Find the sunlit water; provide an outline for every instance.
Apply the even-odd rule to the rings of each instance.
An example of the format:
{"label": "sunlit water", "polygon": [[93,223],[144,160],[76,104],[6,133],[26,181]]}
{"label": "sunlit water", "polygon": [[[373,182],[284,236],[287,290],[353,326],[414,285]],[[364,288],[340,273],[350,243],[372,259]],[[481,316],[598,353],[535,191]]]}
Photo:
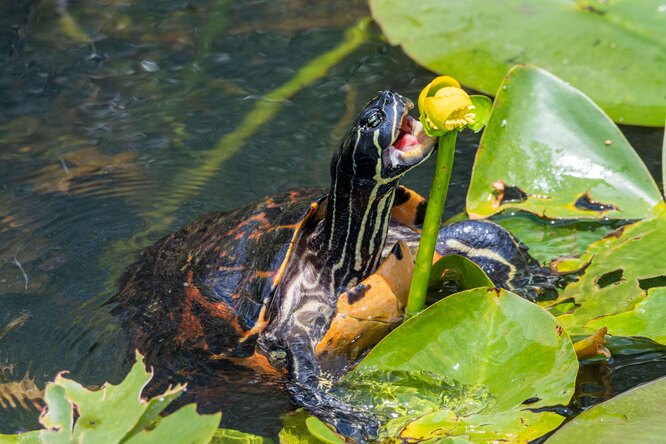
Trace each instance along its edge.
{"label": "sunlit water", "polygon": [[[284,103],[280,112],[233,155],[207,181],[174,179],[197,169],[220,138],[234,129],[262,96],[290,79],[302,65],[341,42],[343,31],[367,13],[365,2],[164,0],[153,2],[102,0],[79,2],[26,0],[0,2],[0,312],[0,381],[18,380],[28,373],[40,387],[63,369],[85,384],[97,385],[107,380],[118,382],[129,367],[127,339],[105,303],[114,293],[118,276],[142,246],[207,211],[231,209],[270,194],[301,187],[327,187],[328,163],[334,145],[358,109],[379,89],[392,88],[413,99],[433,75],[412,63],[399,49],[389,47],[375,29],[374,37],[322,78]],[[272,435],[280,428],[279,414],[290,408],[286,396],[240,375],[227,375],[236,389],[230,391],[225,383],[207,407],[224,410],[224,425]],[[460,137],[447,214],[461,211],[478,136],[464,135]],[[624,129],[655,175],[659,175],[660,130]],[[37,411],[0,408],[0,433],[37,427]],[[614,390],[622,390],[665,373],[661,354],[635,367],[641,369],[615,382]],[[405,183],[423,193],[427,192],[433,166],[431,161],[410,174]],[[148,232],[130,243],[127,239],[152,227],[155,215],[173,205],[169,227]],[[62,24],[71,16],[93,43]]]}

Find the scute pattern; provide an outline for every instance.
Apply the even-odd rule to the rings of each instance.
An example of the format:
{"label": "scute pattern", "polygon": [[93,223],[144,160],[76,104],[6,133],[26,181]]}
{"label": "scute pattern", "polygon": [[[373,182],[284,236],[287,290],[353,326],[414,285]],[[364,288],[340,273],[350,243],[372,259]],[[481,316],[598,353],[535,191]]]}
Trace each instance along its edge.
{"label": "scute pattern", "polygon": [[255,351],[256,337],[263,327],[259,325],[265,304],[270,301],[276,284],[276,274],[287,254],[291,238],[313,202],[324,193],[319,190],[306,190],[283,194],[229,213],[211,213],[196,220],[174,233],[165,237],[144,251],[121,280],[117,312],[126,318],[132,330],[133,345],[146,354],[149,362],[158,357],[162,363],[165,356],[180,356],[189,351],[196,350],[216,359],[222,355],[235,358],[252,356]]}

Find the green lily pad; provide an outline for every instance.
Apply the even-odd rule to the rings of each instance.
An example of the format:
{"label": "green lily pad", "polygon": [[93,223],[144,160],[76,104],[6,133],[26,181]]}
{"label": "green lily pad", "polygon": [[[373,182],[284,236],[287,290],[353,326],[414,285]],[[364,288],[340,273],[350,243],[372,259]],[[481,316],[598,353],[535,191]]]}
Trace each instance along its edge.
{"label": "green lily pad", "polygon": [[[664,321],[664,295],[663,290],[666,286],[666,251],[663,247],[666,243],[666,207],[662,204],[657,209],[652,217],[625,227],[621,230],[592,244],[587,253],[592,256],[592,260],[578,281],[568,285],[559,297],[558,302],[573,301],[577,307],[572,313],[559,316],[558,319],[570,334],[588,334],[603,326],[607,326],[611,335],[632,335],[645,336],[660,342],[666,337],[666,325]],[[649,289],[654,289],[652,296],[647,295]]]}
{"label": "green lily pad", "polygon": [[310,416],[304,410],[300,410],[294,413],[288,414],[283,417],[284,426],[279,433],[279,442],[282,444],[321,444],[344,443],[344,440],[337,435],[327,426],[318,419]]}
{"label": "green lily pad", "polygon": [[648,337],[662,344],[666,344],[666,287],[648,289],[647,296],[630,311],[616,315],[603,317],[591,320],[586,327],[595,328],[607,327],[612,334],[624,336],[641,336]]}
{"label": "green lily pad", "polygon": [[592,97],[614,120],[622,123],[655,126],[663,125],[666,114],[665,76],[666,66],[666,13],[662,0],[615,0],[611,2],[595,0],[510,0],[499,2],[489,2],[482,0],[456,1],[423,0],[415,3],[396,0],[370,0],[372,16],[379,24],[390,43],[401,46],[412,59],[433,71],[455,77],[464,85],[489,94],[495,93],[509,67],[519,63],[531,63],[547,69]]}
{"label": "green lily pad", "polygon": [[511,70],[497,95],[492,115],[482,138],[475,164],[467,197],[467,211],[472,218],[487,217],[507,209],[524,210],[549,219],[606,219],[639,219],[647,216],[652,208],[662,201],[660,191],[642,161],[615,125],[582,93],[545,71],[534,67],[518,66]]}
{"label": "green lily pad", "polygon": [[45,429],[14,435],[0,435],[0,442],[65,444],[73,442],[84,443],[117,443],[140,444],[172,442],[177,443],[206,443],[210,441],[220,421],[220,414],[208,415],[201,415],[196,412],[196,406],[192,404],[183,407],[167,416],[160,416],[161,412],[186,388],[181,385],[171,388],[161,395],[146,401],[141,398],[142,391],[152,377],[152,372],[148,372],[144,367],[142,356],[138,352],[136,362],[125,379],[118,385],[106,384],[99,390],[88,390],[76,381],[66,378],[61,374],[56,377],[55,381],[47,385],[44,398],[47,408],[39,419]]}
{"label": "green lily pad", "polygon": [[432,287],[440,284],[444,280],[453,280],[457,282],[460,289],[465,290],[480,287],[493,287],[494,284],[482,269],[477,264],[463,256],[452,254],[443,257],[433,264],[431,270],[429,286]]}
{"label": "green lily pad", "polygon": [[231,429],[217,429],[210,443],[211,444],[272,444],[275,442],[271,439]]}
{"label": "green lily pad", "polygon": [[[435,304],[403,324],[382,340],[344,381],[384,381],[386,391],[399,394],[389,399],[397,400],[394,416],[406,418],[407,425],[394,433],[402,439],[432,442],[449,437],[527,442],[557,427],[564,419],[552,411],[537,411],[544,407],[568,403],[573,392],[578,365],[570,338],[547,311],[505,290],[479,288],[454,294]],[[377,388],[369,393],[359,392],[355,398],[367,408],[371,407],[386,417],[384,401],[372,397],[383,390]],[[385,374],[384,379],[378,378],[378,374]]]}
{"label": "green lily pad", "polygon": [[568,256],[582,256],[591,244],[621,225],[614,223],[600,223],[592,221],[581,221],[577,220],[559,221],[545,220],[527,213],[521,213],[510,216],[505,213],[493,218],[493,221],[504,227],[523,243],[529,247],[529,254],[545,266],[553,259]]}
{"label": "green lily pad", "polygon": [[[654,351],[666,352],[666,345],[658,343],[649,339],[640,337],[610,336],[606,336],[605,341],[605,345],[611,352],[613,356],[627,356],[639,354],[643,354]],[[572,337],[573,340],[576,337]]]}
{"label": "green lily pad", "polygon": [[564,444],[581,442],[626,444],[633,443],[655,443],[664,441],[664,425],[663,420],[666,407],[666,378],[661,378],[623,393],[584,412],[565,425],[547,440],[547,444]]}

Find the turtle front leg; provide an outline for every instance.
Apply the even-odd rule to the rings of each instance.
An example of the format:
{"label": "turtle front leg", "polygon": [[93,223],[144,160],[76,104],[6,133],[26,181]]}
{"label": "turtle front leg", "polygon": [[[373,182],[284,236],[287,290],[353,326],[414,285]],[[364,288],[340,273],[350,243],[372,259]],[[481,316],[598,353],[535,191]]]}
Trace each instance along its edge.
{"label": "turtle front leg", "polygon": [[289,371],[286,383],[286,387],[295,403],[325,422],[334,426],[339,433],[353,439],[359,444],[375,440],[379,429],[379,423],[376,417],[368,412],[345,403],[328,393],[322,384],[321,371],[314,354],[314,345],[306,334],[294,334],[289,339],[287,345],[287,364]]}

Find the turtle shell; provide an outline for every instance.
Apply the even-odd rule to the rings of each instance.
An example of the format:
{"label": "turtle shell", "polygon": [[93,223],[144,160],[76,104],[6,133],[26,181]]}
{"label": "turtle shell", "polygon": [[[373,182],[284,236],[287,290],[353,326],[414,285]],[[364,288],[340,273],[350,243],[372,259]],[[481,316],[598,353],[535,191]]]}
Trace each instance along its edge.
{"label": "turtle shell", "polygon": [[247,358],[255,354],[257,336],[267,324],[266,308],[274,293],[290,251],[290,247],[302,223],[316,211],[322,198],[322,191],[305,190],[272,197],[241,209],[226,213],[212,213],[195,220],[178,231],[166,236],[144,251],[121,279],[118,310],[127,320],[132,330],[134,345],[152,361],[163,361],[186,351],[198,350],[214,358]]}

